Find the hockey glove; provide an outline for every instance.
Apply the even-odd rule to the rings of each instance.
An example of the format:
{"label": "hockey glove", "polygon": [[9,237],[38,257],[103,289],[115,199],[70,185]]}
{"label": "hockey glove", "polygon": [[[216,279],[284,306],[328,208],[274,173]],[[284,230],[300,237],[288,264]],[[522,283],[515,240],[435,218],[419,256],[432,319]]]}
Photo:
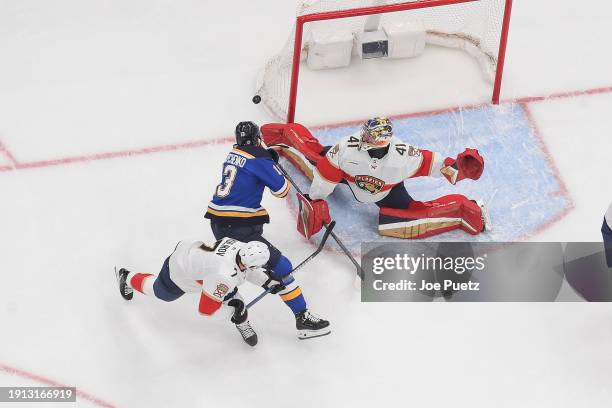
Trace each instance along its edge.
{"label": "hockey glove", "polygon": [[297,195],[299,206],[298,222],[297,226],[298,232],[308,239],[313,235],[319,232],[322,228],[324,224],[329,224],[331,219],[328,206],[326,201],[321,199],[315,200],[311,200],[309,196],[298,193]]}
{"label": "hockey glove", "polygon": [[467,148],[464,152],[459,154],[455,160],[449,157],[445,159],[444,166],[441,170],[442,175],[453,185],[466,178],[475,180],[479,179],[483,172],[484,168],[484,159],[476,149]]}
{"label": "hockey glove", "polygon": [[277,151],[271,148],[268,148],[267,150],[274,162],[277,163],[279,162],[279,155]]}
{"label": "hockey glove", "polygon": [[269,278],[262,286],[264,289],[269,290],[271,294],[276,294],[287,288],[286,287],[285,284],[284,285],[282,281],[276,280],[271,276],[273,276],[271,272],[271,271],[268,272]]}
{"label": "hockey glove", "polygon": [[228,306],[234,307],[234,311],[231,319],[232,323],[237,324],[241,324],[245,322],[248,318],[248,312],[243,301],[240,299],[236,298],[228,301]]}

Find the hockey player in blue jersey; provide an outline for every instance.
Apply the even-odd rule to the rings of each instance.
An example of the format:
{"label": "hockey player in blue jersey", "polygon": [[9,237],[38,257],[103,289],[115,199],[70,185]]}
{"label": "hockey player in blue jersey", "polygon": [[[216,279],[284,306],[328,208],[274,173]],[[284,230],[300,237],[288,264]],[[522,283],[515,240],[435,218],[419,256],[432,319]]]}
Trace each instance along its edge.
{"label": "hockey player in blue jersey", "polygon": [[612,268],[612,203],[606,213],[604,217],[604,221],[601,229],[602,233],[606,252],[606,256],[608,267]]}
{"label": "hockey player in blue jersey", "polygon": [[329,322],[314,315],[308,309],[306,301],[295,279],[291,277],[283,285],[282,281],[293,269],[291,262],[273,245],[263,237],[263,225],[269,222],[269,214],[261,205],[262,196],[266,186],[275,197],[284,198],[289,194],[290,185],[276,165],[278,154],[261,146],[261,135],[258,126],[252,122],[240,122],[235,129],[236,143],[223,164],[221,183],[217,187],[212,200],[209,204],[205,217],[210,219],[212,231],[217,239],[228,237],[244,242],[259,241],[266,244],[270,251],[270,260],[266,266],[270,279],[262,286],[266,289],[272,288],[271,293],[278,294],[295,315],[299,339],[322,336],[330,333],[330,326]]}

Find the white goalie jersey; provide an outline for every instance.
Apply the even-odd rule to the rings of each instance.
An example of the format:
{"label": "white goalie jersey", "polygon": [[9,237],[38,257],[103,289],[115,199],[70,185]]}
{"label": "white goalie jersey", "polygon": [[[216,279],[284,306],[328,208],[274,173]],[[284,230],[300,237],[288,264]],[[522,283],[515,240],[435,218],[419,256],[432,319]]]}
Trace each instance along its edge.
{"label": "white goalie jersey", "polygon": [[378,202],[386,197],[391,189],[408,178],[423,176],[442,177],[442,170],[444,166],[444,158],[438,153],[418,149],[403,142],[395,136],[391,140],[388,153],[380,159],[370,157],[368,151],[359,149],[359,132],[345,137],[328,151],[325,157],[318,162],[313,174],[313,179],[309,194],[311,199],[323,199],[333,192],[337,184],[343,180],[347,182],[356,199],[361,202],[368,203]]}

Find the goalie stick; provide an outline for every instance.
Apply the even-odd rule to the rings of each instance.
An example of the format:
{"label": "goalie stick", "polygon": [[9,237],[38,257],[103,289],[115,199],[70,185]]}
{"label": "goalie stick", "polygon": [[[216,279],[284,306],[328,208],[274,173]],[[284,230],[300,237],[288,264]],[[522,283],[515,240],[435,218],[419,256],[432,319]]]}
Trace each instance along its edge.
{"label": "goalie stick", "polygon": [[[335,233],[331,232],[332,239],[334,239],[341,249],[350,260],[356,268],[356,272],[358,277],[362,280],[364,279],[364,272],[359,263],[355,259],[350,252],[337,236]],[[296,183],[283,167],[280,163],[276,163],[278,168],[289,182],[295,189],[298,193],[304,195],[304,194]],[[282,144],[275,144],[265,147],[272,147],[289,148],[289,146]],[[329,225],[324,224],[325,230],[329,229]]]}
{"label": "goalie stick", "polygon": [[[284,279],[283,277],[282,283],[285,284],[288,277],[304,266],[304,265],[310,261],[321,252],[325,244],[335,225],[335,221],[332,221],[329,225],[321,240],[320,244],[314,252],[292,270]],[[246,309],[248,309],[258,302],[269,293],[272,291],[272,286],[264,291],[250,302],[246,305]]]}

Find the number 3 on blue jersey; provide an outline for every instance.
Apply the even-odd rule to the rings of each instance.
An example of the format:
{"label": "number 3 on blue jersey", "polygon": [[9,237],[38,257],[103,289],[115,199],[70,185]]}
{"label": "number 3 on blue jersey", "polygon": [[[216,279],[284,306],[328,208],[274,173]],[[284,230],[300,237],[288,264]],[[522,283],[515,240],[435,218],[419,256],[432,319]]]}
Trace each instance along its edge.
{"label": "number 3 on blue jersey", "polygon": [[237,168],[233,165],[228,164],[224,167],[223,171],[223,175],[221,183],[217,187],[216,192],[216,196],[220,198],[225,197],[229,195],[233,186],[237,173]]}

